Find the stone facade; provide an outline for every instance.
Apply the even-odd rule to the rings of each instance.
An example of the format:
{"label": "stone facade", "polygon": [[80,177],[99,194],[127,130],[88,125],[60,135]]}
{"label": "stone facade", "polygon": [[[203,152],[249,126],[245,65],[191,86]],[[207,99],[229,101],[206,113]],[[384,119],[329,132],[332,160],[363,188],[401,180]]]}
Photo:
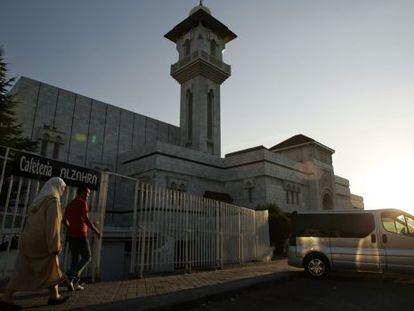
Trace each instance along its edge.
{"label": "stone facade", "polygon": [[181,88],[180,127],[175,126],[53,86],[24,77],[20,78],[11,91],[16,94],[19,105],[16,112],[23,125],[25,135],[40,142],[40,153],[45,156],[96,169],[105,169],[141,179],[145,182],[202,196],[223,199],[245,207],[254,208],[260,204],[275,203],[287,212],[302,210],[364,208],[362,197],[351,195],[348,180],[335,175],[332,160],[333,150],[304,135],[297,135],[270,148],[260,146],[232,153],[221,158],[220,93],[220,84],[231,75],[231,67],[222,61],[222,51],[227,43],[236,38],[235,34],[213,17],[207,8],[200,6],[194,8],[189,16],[165,36],[175,43],[178,53],[178,63],[171,65],[171,76],[179,82]]}

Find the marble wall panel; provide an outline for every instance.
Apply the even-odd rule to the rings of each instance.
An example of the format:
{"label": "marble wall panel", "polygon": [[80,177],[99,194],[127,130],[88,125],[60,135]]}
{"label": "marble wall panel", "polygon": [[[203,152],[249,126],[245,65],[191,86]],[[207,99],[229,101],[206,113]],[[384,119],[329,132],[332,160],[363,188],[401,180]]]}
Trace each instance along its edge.
{"label": "marble wall panel", "polygon": [[145,138],[145,143],[158,141],[157,140],[158,136],[158,121],[154,119],[150,118],[146,118]]}
{"label": "marble wall panel", "polygon": [[106,121],[104,135],[104,141],[102,161],[104,163],[116,163],[117,159],[118,151],[119,135],[120,121],[120,117],[121,109],[114,106],[108,105]]}
{"label": "marble wall panel", "polygon": [[87,149],[87,165],[93,168],[106,168],[102,162],[103,154],[103,148],[105,125],[106,121],[106,117],[108,105],[102,102],[97,101],[93,100],[92,103],[91,117],[89,127],[89,131]]}
{"label": "marble wall panel", "polygon": [[87,148],[89,132],[89,127],[91,115],[92,100],[89,98],[79,95],[78,95],[76,99],[75,110],[74,108],[72,129],[70,141],[70,152],[69,161],[78,165],[83,166],[87,166],[86,159]]}
{"label": "marble wall panel", "polygon": [[73,123],[74,110],[75,106],[76,94],[65,90],[59,89],[59,95],[54,123],[57,130],[62,132],[65,134],[65,138],[63,144],[60,148],[59,156],[59,160],[69,160],[69,148]]}
{"label": "marble wall panel", "polygon": [[125,152],[133,150],[132,149],[133,143],[132,139],[133,137],[133,133],[134,117],[133,113],[126,110],[122,110],[121,112],[120,133],[119,144],[119,148],[118,152],[121,154]]}
{"label": "marble wall panel", "polygon": [[11,93],[15,95],[15,101],[17,102],[16,109],[16,115],[20,123],[22,123],[23,135],[30,138],[32,137],[33,125],[35,112],[37,108],[37,102],[41,83],[24,77],[21,77],[15,85],[11,91]]}
{"label": "marble wall panel", "polygon": [[133,137],[133,150],[139,150],[143,144],[145,144],[146,121],[146,117],[138,114],[134,114]]}
{"label": "marble wall panel", "polygon": [[58,97],[58,88],[42,83],[40,87],[38,103],[37,108],[35,115],[34,132],[33,139],[36,139],[38,134],[39,129],[45,126],[53,127],[54,120],[56,108]]}

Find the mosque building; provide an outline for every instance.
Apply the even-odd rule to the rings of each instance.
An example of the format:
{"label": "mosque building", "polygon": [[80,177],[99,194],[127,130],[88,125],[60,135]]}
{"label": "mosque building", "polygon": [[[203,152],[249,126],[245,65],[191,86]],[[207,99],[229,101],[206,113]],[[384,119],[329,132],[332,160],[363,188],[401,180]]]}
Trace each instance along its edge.
{"label": "mosque building", "polygon": [[17,115],[23,126],[25,135],[39,142],[39,155],[94,169],[111,171],[137,178],[148,183],[226,202],[254,209],[260,204],[275,203],[285,212],[305,210],[364,209],[363,197],[351,194],[348,180],[335,175],[332,160],[334,150],[309,137],[299,134],[271,147],[258,146],[221,156],[221,113],[220,90],[222,83],[231,76],[231,66],[224,62],[222,52],[229,43],[237,37],[228,27],[215,18],[207,7],[201,4],[192,9],[189,15],[164,36],[175,45],[178,52],[178,61],[171,66],[171,75],[180,85],[180,125],[176,126],[57,87],[22,76],[12,90],[18,100]]}

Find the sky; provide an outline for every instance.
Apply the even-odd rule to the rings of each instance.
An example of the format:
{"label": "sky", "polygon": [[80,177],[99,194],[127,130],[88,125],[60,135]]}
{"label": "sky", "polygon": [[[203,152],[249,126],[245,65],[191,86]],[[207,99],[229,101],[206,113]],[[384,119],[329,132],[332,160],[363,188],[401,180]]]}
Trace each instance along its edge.
{"label": "sky", "polygon": [[[226,63],[232,65],[232,76],[221,87],[222,154],[260,145],[270,147],[300,132],[336,150],[333,157],[335,174],[349,179],[352,193],[364,196],[365,208],[398,208],[414,213],[414,42],[414,0],[207,0],[203,3],[210,8],[214,16],[239,36],[228,44],[223,56]],[[179,84],[169,76],[170,65],[176,62],[178,57],[174,44],[162,36],[187,16],[191,8],[199,3],[195,0],[32,0],[0,0],[0,44],[5,49],[10,75],[23,75],[179,126]]]}

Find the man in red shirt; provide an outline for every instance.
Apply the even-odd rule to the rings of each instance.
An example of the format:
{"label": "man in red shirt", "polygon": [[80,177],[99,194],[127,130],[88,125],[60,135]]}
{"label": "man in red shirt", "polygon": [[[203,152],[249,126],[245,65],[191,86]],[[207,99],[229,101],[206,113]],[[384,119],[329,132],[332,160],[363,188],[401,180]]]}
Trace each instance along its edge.
{"label": "man in red shirt", "polygon": [[88,205],[87,201],[89,196],[90,190],[85,186],[80,186],[77,190],[77,197],[71,201],[66,208],[64,222],[67,227],[67,241],[68,241],[71,254],[71,266],[69,271],[67,274],[70,281],[74,288],[80,290],[85,289],[79,284],[80,280],[80,275],[85,268],[91,261],[91,250],[87,236],[89,227],[96,234],[98,238],[101,238],[101,233],[91,221],[88,215]]}

